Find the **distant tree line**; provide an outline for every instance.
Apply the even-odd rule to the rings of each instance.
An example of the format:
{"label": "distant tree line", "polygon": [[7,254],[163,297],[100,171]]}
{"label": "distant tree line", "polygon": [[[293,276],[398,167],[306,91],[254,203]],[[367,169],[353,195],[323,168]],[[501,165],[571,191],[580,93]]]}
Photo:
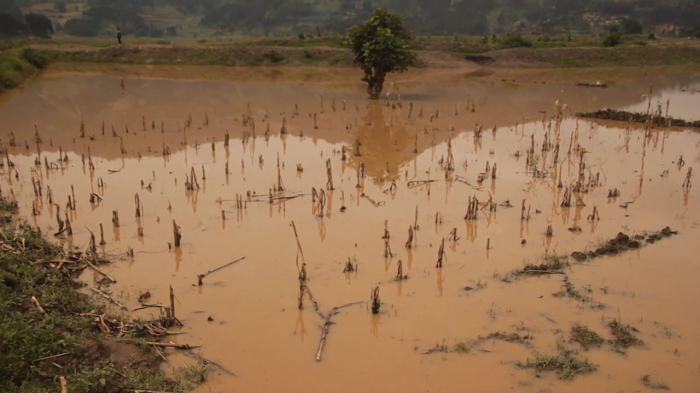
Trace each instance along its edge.
{"label": "distant tree line", "polygon": [[[565,34],[571,32],[581,33],[606,34],[609,22],[602,29],[592,30],[590,17],[618,22],[614,24],[622,33],[662,33],[655,28],[660,25],[673,26],[674,32],[684,35],[696,35],[700,30],[700,0],[416,0],[149,0],[88,0],[88,9],[79,17],[68,21],[61,27],[69,34],[83,36],[114,34],[115,27],[120,27],[124,35],[150,36],[177,35],[176,26],[153,26],[144,19],[145,11],[156,7],[171,6],[184,14],[200,16],[200,25],[224,33],[237,33],[255,35],[286,35],[339,33],[345,35],[347,28],[363,23],[377,7],[383,7],[404,17],[404,25],[419,35],[466,35],[503,34],[514,31],[524,34]],[[14,4],[14,0],[0,0],[1,35],[11,31],[29,31],[26,19]],[[55,0],[57,9],[65,7],[65,0]]]}
{"label": "distant tree line", "polygon": [[24,16],[13,0],[0,0],[0,37],[9,37],[26,35],[30,35],[49,38],[53,33],[54,29],[51,20],[44,15],[35,13],[28,13]]}
{"label": "distant tree line", "polygon": [[[317,27],[325,32],[345,33],[348,27],[360,24],[378,7],[386,7],[389,11],[403,15],[405,25],[420,35],[480,35],[492,32],[501,33],[512,31],[535,34],[548,34],[575,31],[582,33],[592,33],[590,22],[583,17],[587,14],[619,21],[620,29],[638,32],[653,31],[656,25],[673,24],[691,32],[700,27],[700,0],[636,0],[628,1],[604,0],[368,0],[336,0],[332,2],[317,0],[261,0],[252,2],[245,0],[161,0],[172,4],[182,10],[203,15],[201,22],[203,26],[224,31],[257,34],[267,34],[283,28],[292,33],[313,33]],[[630,29],[630,22],[635,24],[634,29]]]}
{"label": "distant tree line", "polygon": [[108,34],[114,34],[114,27],[119,28],[126,35],[159,37],[165,34],[164,29],[146,23],[142,13],[144,7],[154,7],[155,3],[151,0],[88,0],[89,8],[83,13],[82,17],[68,20],[63,27],[67,34],[90,37],[97,36],[106,29],[111,29]]}

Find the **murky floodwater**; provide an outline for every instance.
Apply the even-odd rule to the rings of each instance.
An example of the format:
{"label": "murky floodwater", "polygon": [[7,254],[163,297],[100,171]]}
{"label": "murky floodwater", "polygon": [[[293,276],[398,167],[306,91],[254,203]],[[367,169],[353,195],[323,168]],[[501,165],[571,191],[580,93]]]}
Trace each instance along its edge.
{"label": "murky floodwater", "polygon": [[[556,144],[555,101],[567,104],[574,113],[605,107],[646,108],[649,83],[658,91],[651,104],[670,98],[670,115],[695,119],[700,97],[689,88],[694,80],[662,78],[597,89],[577,89],[568,84],[522,84],[498,81],[458,80],[448,84],[401,84],[403,107],[393,108],[381,102],[368,103],[360,89],[329,89],[311,85],[127,80],[106,76],[74,76],[36,82],[0,107],[1,141],[15,167],[3,166],[2,192],[19,200],[20,214],[49,234],[57,231],[56,212],[63,216],[69,195],[75,194],[77,209],[68,213],[75,234],[56,241],[85,248],[91,233],[104,226],[104,252],[112,256],[133,249],[136,257],[118,260],[102,269],[118,280],[111,293],[133,309],[139,293],[149,289],[155,302],[168,303],[168,287],[173,286],[184,333],[172,341],[202,346],[200,353],[236,372],[236,377],[214,372],[200,392],[354,392],[641,391],[640,376],[648,374],[677,391],[697,391],[700,384],[700,321],[697,317],[700,269],[700,207],[696,189],[681,187],[689,166],[700,167],[700,133],[689,130],[625,130],[567,117],[561,124],[559,161],[553,165],[555,152],[541,149],[545,138]],[[557,341],[577,322],[609,338],[606,322],[618,318],[637,327],[645,345],[622,356],[605,347],[581,353],[600,368],[597,372],[566,382],[516,366],[537,354],[557,354]],[[590,285],[590,297],[607,306],[600,310],[567,298],[552,297],[563,286],[561,274],[502,282],[503,275],[545,255],[587,249],[621,232],[657,231],[668,225],[681,234],[638,250],[573,266],[567,276],[578,289]],[[323,322],[306,298],[304,311],[298,310],[297,247],[291,222],[295,222],[308,270],[308,284],[323,313],[349,302],[366,302],[342,309],[334,318],[320,362],[315,361]],[[465,353],[421,354],[438,344],[450,346],[498,331],[532,333],[531,346],[487,340]],[[578,143],[585,150],[586,176],[599,174],[600,183],[567,209],[560,206],[565,190],[579,175]],[[477,220],[464,220],[470,196],[486,203],[490,195],[498,205],[508,200],[515,207],[479,210]],[[459,240],[447,242],[443,269],[435,269],[440,243],[455,227]],[[373,316],[366,303],[374,286],[380,287],[381,313]],[[242,257],[247,259],[204,278],[204,286],[197,286],[197,275]],[[173,219],[182,230],[182,246],[171,250]],[[535,177],[525,155],[534,135],[534,167],[544,175]],[[446,180],[444,168],[449,156],[448,139],[454,161],[452,181]],[[281,184],[285,191],[273,195],[297,198],[269,202],[269,192]],[[405,249],[409,227],[417,223],[414,248]],[[496,179],[477,180],[487,167],[497,166]],[[312,200],[312,188],[327,193],[323,207]],[[357,262],[357,272],[342,273],[347,258]],[[40,179],[44,195],[35,197],[31,179]],[[192,169],[200,189],[184,188]],[[399,260],[408,279],[394,282]],[[530,220],[520,221],[522,200],[531,212]],[[393,257],[385,257],[385,221]],[[171,367],[192,360],[173,353]],[[142,202],[142,217],[135,217],[135,195]],[[113,211],[119,211],[120,227],[112,227]],[[586,220],[596,206],[601,221]],[[618,188],[621,196],[608,199],[608,190]],[[55,205],[48,204],[46,188],[50,186]],[[34,125],[44,143],[36,147]],[[434,181],[410,188],[408,181]],[[238,209],[235,196],[243,195],[244,207]],[[135,311],[133,317],[149,317],[149,311]],[[332,192],[327,175],[327,162],[332,171]],[[90,204],[91,192],[104,199]],[[94,286],[91,271],[83,277]],[[367,177],[357,178],[361,165]],[[81,115],[86,127],[81,139]],[[8,146],[13,131],[16,146]],[[544,236],[551,224],[553,237]],[[59,150],[69,158],[60,162]]]}

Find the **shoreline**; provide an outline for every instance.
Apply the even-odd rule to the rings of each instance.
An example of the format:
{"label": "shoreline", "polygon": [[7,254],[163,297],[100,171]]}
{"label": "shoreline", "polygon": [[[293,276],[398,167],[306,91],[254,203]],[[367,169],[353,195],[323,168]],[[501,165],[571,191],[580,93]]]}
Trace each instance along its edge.
{"label": "shoreline", "polygon": [[[227,45],[196,45],[188,44],[166,45],[149,44],[97,47],[55,43],[50,44],[32,43],[20,49],[10,49],[0,52],[0,94],[35,78],[37,69],[46,68],[49,73],[66,72],[81,72],[122,73],[128,75],[152,75],[165,71],[167,78],[201,80],[245,80],[260,79],[309,83],[339,82],[338,70],[359,82],[359,72],[353,65],[349,49],[325,46],[310,46],[304,47],[231,44]],[[449,49],[416,50],[420,64],[407,73],[394,76],[399,81],[416,74],[434,74],[443,80],[445,76],[490,79],[511,79],[515,77],[525,81],[546,82],[572,81],[576,78],[595,78],[610,82],[643,76],[650,70],[690,75],[700,74],[697,66],[700,62],[700,45],[695,43],[679,43],[644,46],[624,46],[611,48],[591,47],[529,48],[500,49],[475,55]]]}

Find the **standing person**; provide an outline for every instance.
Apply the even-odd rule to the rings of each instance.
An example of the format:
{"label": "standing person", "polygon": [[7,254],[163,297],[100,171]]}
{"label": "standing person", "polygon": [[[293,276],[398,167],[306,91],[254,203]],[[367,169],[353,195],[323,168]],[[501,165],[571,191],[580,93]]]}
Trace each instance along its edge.
{"label": "standing person", "polygon": [[122,34],[120,28],[117,28],[117,35],[118,43],[121,44],[122,44]]}

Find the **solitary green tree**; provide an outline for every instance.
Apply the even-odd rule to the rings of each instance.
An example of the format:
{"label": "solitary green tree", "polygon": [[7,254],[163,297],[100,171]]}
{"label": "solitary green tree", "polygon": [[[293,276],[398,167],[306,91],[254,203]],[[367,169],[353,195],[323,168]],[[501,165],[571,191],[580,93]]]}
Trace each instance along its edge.
{"label": "solitary green tree", "polygon": [[370,98],[377,99],[382,91],[386,75],[392,72],[403,72],[416,63],[416,55],[409,48],[407,41],[413,37],[413,33],[403,26],[403,19],[401,15],[388,12],[386,8],[377,8],[370,18],[363,25],[351,27],[348,31],[355,63],[364,71],[363,81],[368,83],[367,90]]}

